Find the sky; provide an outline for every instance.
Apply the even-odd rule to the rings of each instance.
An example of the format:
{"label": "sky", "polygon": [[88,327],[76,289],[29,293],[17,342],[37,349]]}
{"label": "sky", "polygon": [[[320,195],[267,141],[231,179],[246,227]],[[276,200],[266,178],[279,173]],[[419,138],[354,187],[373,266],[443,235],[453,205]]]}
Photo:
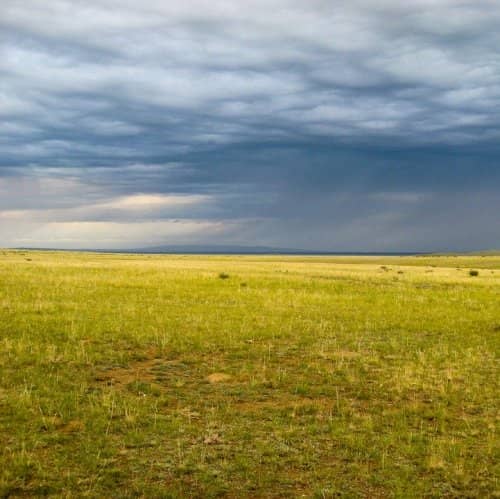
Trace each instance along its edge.
{"label": "sky", "polygon": [[500,248],[500,1],[496,0],[209,0],[0,0],[0,247],[36,247],[121,249],[184,244],[254,245],[329,251],[467,251]]}

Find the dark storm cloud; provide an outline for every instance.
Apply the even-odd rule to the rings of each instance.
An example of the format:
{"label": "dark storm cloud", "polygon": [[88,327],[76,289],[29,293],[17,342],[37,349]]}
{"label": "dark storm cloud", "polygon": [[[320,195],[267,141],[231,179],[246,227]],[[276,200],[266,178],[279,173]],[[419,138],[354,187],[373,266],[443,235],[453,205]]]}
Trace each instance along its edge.
{"label": "dark storm cloud", "polygon": [[[78,245],[78,224],[120,224],[124,231],[102,244],[125,246],[141,241],[141,222],[146,240],[154,232],[156,242],[178,240],[220,241],[331,249],[469,249],[499,245],[498,210],[500,139],[500,5],[497,1],[415,0],[410,2],[357,0],[348,3],[313,0],[179,2],[150,1],[3,0],[0,5],[0,206],[2,244],[15,246],[20,240],[45,241],[41,223],[61,231],[63,244]],[[82,238],[103,236],[98,230],[86,225]],[[146,222],[173,224],[147,232]],[[472,225],[472,239],[458,221]],[[138,226],[127,236],[127,223]]]}

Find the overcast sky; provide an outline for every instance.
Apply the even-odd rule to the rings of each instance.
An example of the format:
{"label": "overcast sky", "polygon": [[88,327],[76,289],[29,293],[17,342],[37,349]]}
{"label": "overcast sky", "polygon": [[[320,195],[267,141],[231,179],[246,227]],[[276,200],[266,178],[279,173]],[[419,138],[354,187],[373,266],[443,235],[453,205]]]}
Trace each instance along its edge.
{"label": "overcast sky", "polygon": [[500,248],[500,0],[183,0],[0,0],[0,245],[72,248],[130,248],[166,244],[238,244],[341,251],[425,251]]}

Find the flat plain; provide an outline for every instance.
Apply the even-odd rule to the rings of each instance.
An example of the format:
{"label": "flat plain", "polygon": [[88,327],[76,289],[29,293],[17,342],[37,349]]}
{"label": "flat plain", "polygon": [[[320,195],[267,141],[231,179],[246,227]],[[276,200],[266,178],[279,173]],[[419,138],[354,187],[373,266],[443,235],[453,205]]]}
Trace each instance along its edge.
{"label": "flat plain", "polygon": [[134,255],[0,250],[0,497],[122,497],[499,497],[499,440],[500,256],[335,257]]}

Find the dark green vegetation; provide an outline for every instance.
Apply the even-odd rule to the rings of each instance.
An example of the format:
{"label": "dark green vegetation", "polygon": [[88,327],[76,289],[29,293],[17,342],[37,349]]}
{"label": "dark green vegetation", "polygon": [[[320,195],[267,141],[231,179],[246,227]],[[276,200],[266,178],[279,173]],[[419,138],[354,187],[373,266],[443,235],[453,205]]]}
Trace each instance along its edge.
{"label": "dark green vegetation", "polygon": [[[498,361],[500,328],[500,257],[263,257],[141,256],[4,251],[0,256],[0,496],[129,497],[296,497],[491,497],[498,493]],[[480,269],[479,275],[470,277],[469,269]]]}

